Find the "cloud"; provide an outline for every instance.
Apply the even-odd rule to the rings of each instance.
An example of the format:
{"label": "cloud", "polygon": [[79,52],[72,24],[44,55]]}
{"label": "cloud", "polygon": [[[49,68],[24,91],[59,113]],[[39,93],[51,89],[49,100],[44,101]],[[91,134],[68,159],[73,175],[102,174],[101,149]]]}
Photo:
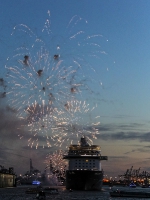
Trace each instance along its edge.
{"label": "cloud", "polygon": [[150,146],[144,146],[140,145],[140,148],[134,148],[135,147],[138,145],[133,145],[131,146],[135,149],[133,149],[130,151],[123,153],[126,154],[130,154],[131,156],[131,153],[136,153],[134,152],[139,153],[149,153],[150,151]]}
{"label": "cloud", "polygon": [[109,160],[111,160],[118,159],[116,160],[121,159],[127,159],[129,157],[125,156],[109,156]]}
{"label": "cloud", "polygon": [[[149,142],[150,140],[150,132],[148,131],[146,131],[146,124],[142,123],[128,123],[130,124],[124,123],[115,123],[111,124],[112,123],[108,124],[101,124],[97,126],[94,127],[98,130],[99,134],[97,135],[98,139],[100,139],[106,141],[131,141],[137,140],[141,142]],[[87,130],[91,130],[93,128],[89,126],[88,125]]]}
{"label": "cloud", "polygon": [[[0,165],[1,165],[8,169],[10,167],[14,167],[15,171],[17,174],[21,173],[25,173],[28,169],[29,171],[30,158],[31,158],[35,167],[36,168],[42,171],[44,170],[45,166],[44,159],[45,161],[46,155],[50,152],[51,152],[56,148],[48,148],[47,146],[39,145],[37,150],[35,147],[31,148],[31,146],[28,146],[28,140],[31,136],[31,133],[25,129],[25,126],[27,122],[23,119],[19,119],[17,115],[18,114],[16,110],[12,108],[5,103],[4,99],[0,99],[0,111],[1,115],[0,126]],[[41,135],[38,135],[38,139],[40,140],[40,143],[45,143],[46,139],[46,138]],[[19,139],[18,135],[23,135],[23,139]]]}
{"label": "cloud", "polygon": [[98,135],[98,138],[106,141],[110,140],[112,141],[116,140],[114,141],[120,140],[124,141],[131,140],[138,140],[142,142],[149,142],[150,140],[150,132],[145,133],[143,132],[122,132],[124,131],[115,133],[114,132],[110,133],[100,133],[102,134]]}
{"label": "cloud", "polygon": [[[39,144],[38,149],[34,147],[32,149],[28,144],[28,140],[31,136],[31,133],[25,129],[25,126],[33,117],[37,122],[41,116],[45,115],[49,111],[45,105],[44,110],[41,114],[41,108],[38,104],[35,108],[33,113],[34,106],[28,107],[27,115],[28,113],[27,119],[19,119],[17,115],[17,111],[6,104],[7,94],[5,98],[0,98],[0,111],[1,115],[0,126],[0,164],[8,167],[13,166],[18,173],[25,172],[29,167],[29,161],[31,157],[33,164],[38,169],[40,170],[45,168],[44,160],[46,157],[47,153],[53,152],[57,147],[49,147]],[[97,135],[98,139],[110,142],[115,141],[131,141],[137,140],[141,142],[150,142],[150,132],[145,132],[141,129],[144,127],[144,123],[131,123],[127,124],[123,123],[117,124],[103,124],[95,126],[91,126],[76,125],[76,129],[82,131],[82,129],[89,132],[89,137],[92,131],[94,131],[93,127],[101,134]],[[109,166],[114,160],[118,163],[124,160],[130,159],[131,153],[140,152],[149,152],[149,146],[141,147],[132,146],[128,152],[127,151],[121,156],[108,156]],[[43,135],[39,134],[38,139],[41,143],[45,143],[46,139]],[[66,133],[68,127],[64,125],[60,125],[61,128],[66,128]],[[23,137],[20,141],[18,135],[23,135]]]}

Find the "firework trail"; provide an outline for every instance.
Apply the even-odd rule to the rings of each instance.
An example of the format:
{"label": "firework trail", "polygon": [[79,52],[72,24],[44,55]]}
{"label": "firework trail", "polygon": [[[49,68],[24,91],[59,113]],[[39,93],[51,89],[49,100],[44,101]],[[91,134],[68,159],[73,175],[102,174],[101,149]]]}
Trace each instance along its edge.
{"label": "firework trail", "polygon": [[[87,117],[96,107],[96,102],[93,106],[89,105],[92,99],[94,100],[99,93],[100,88],[102,84],[99,77],[96,79],[96,72],[93,66],[90,65],[87,58],[91,57],[95,59],[100,57],[102,55],[106,55],[106,52],[102,50],[100,45],[95,42],[95,38],[102,38],[101,34],[87,35],[84,30],[80,30],[78,25],[87,25],[87,21],[80,17],[76,16],[72,17],[66,29],[65,35],[60,36],[52,34],[50,18],[50,13],[48,10],[48,18],[47,18],[42,31],[44,38],[43,40],[34,33],[28,26],[21,24],[15,26],[11,36],[17,37],[16,43],[17,47],[12,58],[8,58],[5,67],[7,70],[7,93],[0,93],[2,98],[7,94],[8,103],[13,109],[17,111],[17,115],[19,119],[24,121],[25,129],[29,132],[31,136],[28,140],[28,145],[39,147],[39,138],[45,139],[48,147],[51,147],[52,145],[61,146],[65,141],[72,142],[74,138],[83,135],[87,135],[92,144],[92,138],[95,138],[98,133],[98,129],[96,128],[99,124],[97,116],[95,116],[96,122],[90,119],[86,123]],[[0,84],[4,86],[3,79],[0,79]],[[19,137],[23,137],[20,132]]]}

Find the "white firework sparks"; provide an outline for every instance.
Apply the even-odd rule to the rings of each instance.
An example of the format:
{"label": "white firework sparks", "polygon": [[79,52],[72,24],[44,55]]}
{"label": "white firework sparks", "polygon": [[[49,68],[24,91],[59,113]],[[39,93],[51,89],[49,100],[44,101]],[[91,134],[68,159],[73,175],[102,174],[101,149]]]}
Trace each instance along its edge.
{"label": "white firework sparks", "polygon": [[55,174],[58,179],[63,178],[65,178],[65,172],[67,168],[67,164],[66,160],[63,159],[64,151],[62,150],[56,150],[55,152],[51,153],[49,153],[46,157],[45,163],[46,165],[46,169],[48,169],[49,170],[51,174]]}
{"label": "white firework sparks", "polygon": [[[98,58],[102,55],[106,55],[106,52],[102,50],[100,44],[95,42],[95,38],[103,38],[100,34],[87,35],[85,31],[78,29],[78,24],[81,23],[87,26],[87,21],[80,17],[74,16],[70,21],[67,27],[65,35],[61,36],[57,36],[53,35],[51,30],[50,13],[48,11],[48,17],[41,32],[44,36],[43,40],[34,33],[28,26],[21,24],[15,26],[12,35],[18,37],[17,44],[18,46],[13,57],[7,59],[6,70],[7,68],[7,83],[8,87],[7,91],[8,103],[13,109],[17,111],[17,115],[20,119],[25,121],[25,129],[29,132],[30,136],[28,140],[28,145],[38,147],[39,145],[40,138],[44,138],[48,147],[51,147],[52,145],[61,146],[65,141],[72,142],[75,137],[86,135],[92,144],[92,138],[95,138],[98,133],[98,127],[100,123],[96,115],[92,120],[91,117],[91,113],[97,105],[92,106],[91,100],[96,98],[99,93],[99,90],[102,82],[96,79],[96,72],[93,66],[87,61],[89,57]],[[23,137],[20,133],[19,138]]]}

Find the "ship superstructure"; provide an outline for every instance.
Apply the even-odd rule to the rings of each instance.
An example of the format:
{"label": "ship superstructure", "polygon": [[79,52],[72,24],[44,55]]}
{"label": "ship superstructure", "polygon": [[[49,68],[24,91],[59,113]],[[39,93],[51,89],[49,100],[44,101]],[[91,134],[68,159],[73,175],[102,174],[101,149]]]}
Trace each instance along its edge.
{"label": "ship superstructure", "polygon": [[80,145],[70,145],[69,150],[67,155],[64,155],[64,159],[68,159],[69,161],[68,165],[68,169],[66,172],[66,187],[67,189],[88,190],[101,190],[103,178],[103,171],[101,168],[101,160],[108,160],[107,156],[101,156],[101,149],[99,145],[89,145],[86,139],[86,137],[82,137],[80,141]]}

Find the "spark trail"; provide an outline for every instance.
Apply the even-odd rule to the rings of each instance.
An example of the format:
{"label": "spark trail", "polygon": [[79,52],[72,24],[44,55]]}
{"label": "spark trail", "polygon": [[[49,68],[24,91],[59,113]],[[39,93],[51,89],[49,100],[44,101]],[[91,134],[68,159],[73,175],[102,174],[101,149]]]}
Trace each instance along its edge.
{"label": "spark trail", "polygon": [[[94,110],[97,106],[96,100],[100,93],[102,83],[93,65],[88,62],[88,58],[99,59],[107,53],[102,49],[100,44],[96,42],[95,38],[103,39],[102,35],[98,34],[88,35],[84,29],[84,27],[88,25],[87,21],[80,17],[76,16],[72,17],[66,28],[66,32],[60,36],[52,34],[50,16],[50,12],[48,12],[48,17],[41,32],[43,35],[43,39],[37,35],[26,25],[20,24],[14,27],[12,34],[12,36],[17,38],[17,47],[12,58],[8,58],[5,67],[7,70],[7,98],[10,107],[17,111],[17,115],[19,119],[24,121],[24,127],[30,134],[28,141],[29,146],[35,146],[37,149],[40,144],[44,146],[43,138],[45,140],[48,147],[55,145],[61,147],[64,142],[68,144],[80,136],[85,135],[88,137],[90,142],[92,143],[92,139],[96,139],[97,134],[99,134],[97,126],[98,127],[100,123],[97,116],[94,116]],[[19,137],[22,138],[24,137],[20,132]],[[82,31],[78,28],[82,26]]]}

